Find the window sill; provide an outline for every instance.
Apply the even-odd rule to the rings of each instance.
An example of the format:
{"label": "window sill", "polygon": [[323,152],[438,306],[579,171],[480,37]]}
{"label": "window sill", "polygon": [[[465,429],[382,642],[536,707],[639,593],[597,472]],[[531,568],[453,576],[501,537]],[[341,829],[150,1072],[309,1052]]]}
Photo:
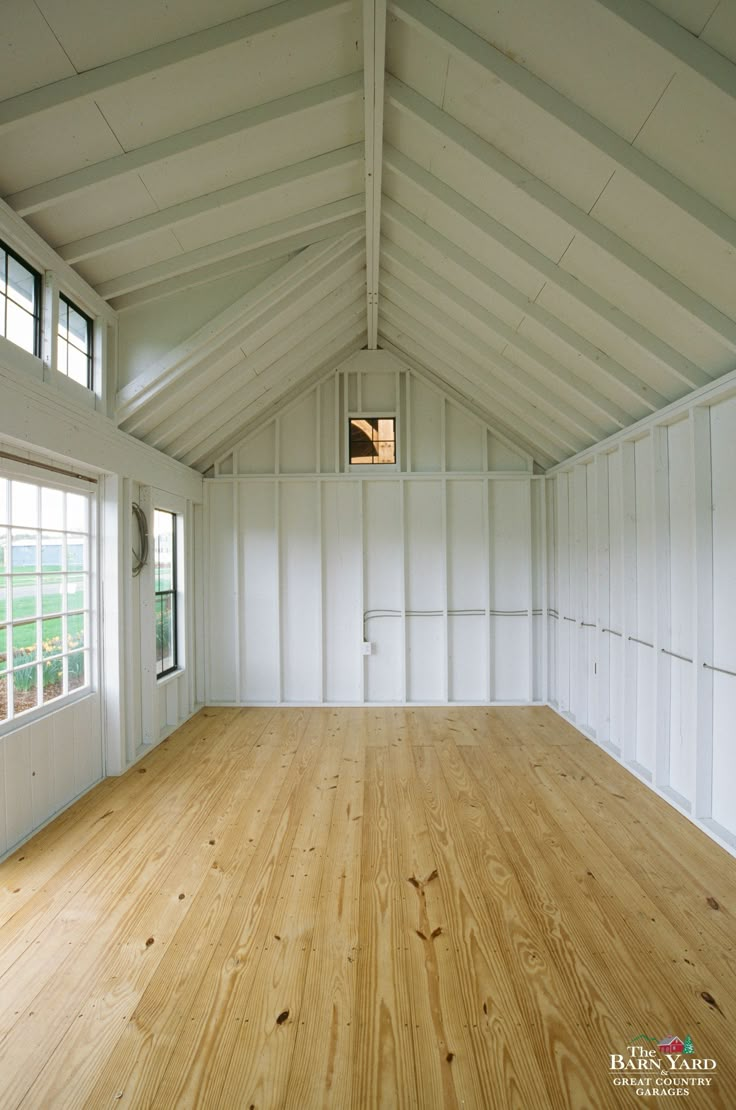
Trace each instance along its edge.
{"label": "window sill", "polygon": [[0,738],[27,727],[53,715],[85,699],[95,695],[97,691],[90,686],[85,686],[57,700],[24,712],[11,719],[0,723]]}
{"label": "window sill", "polygon": [[44,380],[46,384],[73,402],[87,408],[95,409],[97,397],[93,390],[79,383],[53,368],[44,367]]}
{"label": "window sill", "polygon": [[185,672],[185,667],[180,667],[175,670],[159,678],[157,676],[157,688],[160,688],[181,677]]}

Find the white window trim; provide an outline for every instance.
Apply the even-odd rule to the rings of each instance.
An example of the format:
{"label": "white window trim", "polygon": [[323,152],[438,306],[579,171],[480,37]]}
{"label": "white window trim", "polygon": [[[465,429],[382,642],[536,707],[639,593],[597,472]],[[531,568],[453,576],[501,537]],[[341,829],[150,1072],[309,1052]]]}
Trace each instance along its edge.
{"label": "white window trim", "polygon": [[[157,509],[175,514],[177,519],[176,527],[177,588],[176,593],[177,616],[176,623],[177,645],[177,666],[175,670],[160,677],[156,676],[157,687],[160,688],[185,673],[188,663],[186,648],[187,641],[186,596],[184,586],[186,578],[186,556],[185,543],[187,522],[186,513],[187,504],[185,499],[159,490],[151,489],[151,517],[149,521],[149,529],[153,540],[153,512]],[[153,547],[151,546],[150,564],[151,568],[151,587],[155,592],[155,584],[153,574]],[[154,637],[155,635],[155,617],[154,619]]]}
{"label": "white window trim", "polygon": [[[370,475],[374,477],[378,474],[397,472],[400,470],[400,423],[397,410],[372,410],[347,411],[345,421],[345,472]],[[370,464],[350,462],[350,439],[349,435],[350,423],[354,419],[393,419],[395,436],[395,463]]]}
{"label": "white window trim", "polygon": [[[99,515],[99,487],[92,485],[90,481],[42,470],[43,460],[38,460],[39,465],[26,465],[18,461],[0,458],[0,473],[3,478],[28,481],[40,486],[73,492],[83,492],[90,495],[89,568],[89,670],[88,681],[85,685],[40,706],[24,711],[20,714],[0,723],[0,738],[26,727],[34,722],[52,715],[81,700],[96,695],[99,684],[99,642],[100,628],[98,595],[99,587],[98,559]],[[0,440],[0,450],[7,448]],[[51,466],[57,464],[52,460],[47,460]]]}

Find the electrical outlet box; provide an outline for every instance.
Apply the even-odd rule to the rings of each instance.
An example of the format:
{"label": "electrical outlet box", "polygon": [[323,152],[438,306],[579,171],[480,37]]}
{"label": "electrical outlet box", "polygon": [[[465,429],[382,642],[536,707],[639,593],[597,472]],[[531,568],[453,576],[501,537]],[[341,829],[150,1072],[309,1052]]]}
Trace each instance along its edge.
{"label": "electrical outlet box", "polygon": [[362,655],[367,656],[372,654],[373,645],[372,642],[363,641],[361,645],[361,649]]}

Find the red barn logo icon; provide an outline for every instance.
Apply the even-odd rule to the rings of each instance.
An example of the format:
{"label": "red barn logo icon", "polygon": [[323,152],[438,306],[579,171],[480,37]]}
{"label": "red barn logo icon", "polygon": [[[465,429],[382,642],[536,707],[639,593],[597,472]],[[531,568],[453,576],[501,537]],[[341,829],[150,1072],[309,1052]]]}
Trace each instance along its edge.
{"label": "red barn logo icon", "polygon": [[669,1036],[660,1041],[657,1046],[660,1052],[671,1055],[682,1053],[684,1047],[683,1042],[678,1036]]}

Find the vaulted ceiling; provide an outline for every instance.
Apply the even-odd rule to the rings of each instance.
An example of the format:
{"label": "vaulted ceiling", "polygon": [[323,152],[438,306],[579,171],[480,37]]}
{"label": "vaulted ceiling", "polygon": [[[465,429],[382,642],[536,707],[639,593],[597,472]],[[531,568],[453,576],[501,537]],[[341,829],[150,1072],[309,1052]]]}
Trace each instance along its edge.
{"label": "vaulted ceiling", "polygon": [[0,189],[6,201],[119,312],[117,420],[124,429],[201,470],[279,400],[365,346],[386,348],[452,386],[546,468],[736,367],[736,2],[730,0],[388,0],[198,0],[3,0],[0,41]]}

